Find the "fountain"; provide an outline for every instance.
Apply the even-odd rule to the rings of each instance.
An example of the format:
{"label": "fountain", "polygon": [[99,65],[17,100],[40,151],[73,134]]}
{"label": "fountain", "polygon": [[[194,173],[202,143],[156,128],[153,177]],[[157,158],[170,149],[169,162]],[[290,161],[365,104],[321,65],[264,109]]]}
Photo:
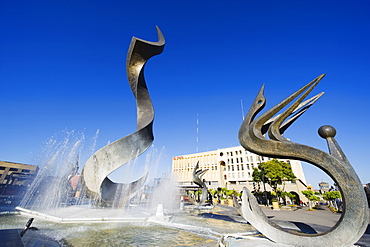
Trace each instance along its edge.
{"label": "fountain", "polygon": [[[39,246],[46,243],[50,246],[68,245],[77,246],[126,246],[135,245],[174,246],[178,245],[197,246],[232,246],[320,246],[324,243],[331,246],[348,246],[354,244],[363,234],[368,223],[368,214],[364,192],[360,190],[358,178],[334,138],[335,129],[329,126],[320,127],[319,134],[328,141],[330,155],[316,149],[291,142],[282,136],[283,132],[317,100],[322,94],[317,95],[301,104],[303,100],[323,76],[319,77],[255,120],[256,115],[264,106],[265,100],[262,88],[244,121],[239,133],[240,143],[248,150],[264,156],[292,158],[308,161],[326,170],[339,185],[346,200],[344,215],[332,229],[326,232],[310,235],[286,230],[272,222],[265,216],[251,193],[244,189],[242,206],[226,210],[222,207],[215,209],[211,213],[191,214],[176,210],[180,205],[173,181],[168,178],[161,178],[151,193],[151,202],[146,198],[149,188],[143,187],[148,177],[148,171],[138,179],[127,184],[113,182],[108,176],[123,165],[134,161],[150,147],[154,139],[152,128],[154,116],[154,112],[144,78],[143,71],[145,64],[149,58],[162,52],[164,44],[164,37],[157,26],[158,42],[150,42],[133,38],[129,50],[127,60],[127,73],[129,82],[137,104],[137,131],[102,148],[90,156],[83,167],[81,178],[78,174],[81,150],[85,139],[83,135],[77,137],[71,132],[65,131],[66,137],[59,143],[52,137],[47,143],[47,151],[43,167],[18,208],[20,215],[0,217],[0,224],[3,229],[21,228],[30,214],[36,220],[29,220],[24,230],[18,229],[26,246]],[[201,177],[208,170],[199,170],[198,163],[193,172],[193,181],[201,187],[203,193],[200,202],[193,202],[198,206],[204,205],[209,191]],[[304,94],[284,112],[276,117],[274,115],[301,93]],[[32,221],[37,228],[30,228]],[[354,198],[349,195],[349,191],[355,194]],[[265,133],[269,134],[270,139],[266,139]],[[325,158],[326,163],[318,158]]]}
{"label": "fountain", "polygon": [[[214,246],[224,232],[219,225],[217,233],[208,227],[209,223],[216,220],[210,219],[205,221],[201,218],[195,221],[191,217],[180,212],[176,213],[180,203],[175,184],[170,178],[161,178],[152,188],[150,201],[147,197],[150,188],[144,185],[148,176],[147,172],[137,180],[127,184],[115,183],[109,179],[108,175],[127,162],[126,166],[136,170],[135,164],[139,155],[149,148],[153,140],[152,128],[153,122],[153,110],[143,75],[143,69],[146,61],[152,56],[158,54],[163,50],[164,40],[162,33],[157,27],[159,42],[149,42],[134,38],[131,43],[127,60],[127,72],[130,85],[136,99],[138,116],[136,132],[104,147],[91,155],[85,164],[79,182],[74,181],[74,188],[69,182],[73,178],[79,178],[78,170],[85,138],[83,135],[76,137],[73,132],[64,131],[65,136],[59,143],[56,138],[50,138],[44,150],[48,151],[43,161],[44,165],[18,209],[21,215],[12,217],[12,227],[23,225],[27,218],[31,216],[35,219],[33,224],[40,230],[36,231],[28,230],[21,239],[30,246],[38,246],[34,239],[40,239],[40,235],[44,236],[42,241],[56,240],[59,244],[80,245],[92,245],[127,246],[133,243],[140,245],[154,244],[172,246],[183,243],[194,246],[200,243],[204,246]],[[2,225],[6,229],[10,222],[8,218]]]}
{"label": "fountain", "polygon": [[[128,80],[135,98],[137,107],[137,131],[110,144],[98,150],[88,159],[83,168],[80,180],[83,193],[78,196],[79,203],[84,202],[86,198],[96,206],[101,207],[123,208],[139,191],[143,186],[149,174],[147,173],[137,180],[128,184],[112,182],[107,176],[120,167],[137,157],[149,148],[154,139],[152,127],[153,126],[154,112],[144,77],[144,68],[146,63],[149,58],[162,52],[164,47],[164,38],[159,28],[157,26],[158,42],[149,42],[133,37],[128,53],[126,66],[127,70]],[[70,161],[75,154],[81,141],[75,142],[70,151],[65,147],[69,144],[70,138],[68,137],[58,150],[53,150],[53,154],[46,164],[47,164],[33,184],[31,191],[21,204],[20,209],[24,207],[39,211],[47,209],[54,209],[69,203],[71,186],[70,187],[69,180],[77,175],[78,168],[78,161],[73,165],[60,164],[56,166],[51,165],[57,163],[56,159],[60,159],[59,163],[64,161]],[[50,169],[58,170],[51,173],[55,176],[45,176],[45,173],[50,173]],[[54,198],[51,203],[50,198]],[[62,153],[67,155],[60,155]]]}

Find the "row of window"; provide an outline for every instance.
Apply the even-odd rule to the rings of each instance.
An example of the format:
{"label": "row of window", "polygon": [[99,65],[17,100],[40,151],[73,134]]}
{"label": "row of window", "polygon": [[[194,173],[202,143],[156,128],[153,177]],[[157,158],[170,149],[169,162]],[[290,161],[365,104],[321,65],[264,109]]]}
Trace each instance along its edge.
{"label": "row of window", "polygon": [[[252,162],[251,164],[242,165],[244,164],[236,165],[228,165],[227,167],[227,171],[235,171],[233,170],[240,171],[244,171],[244,168],[246,168],[246,170],[253,170],[255,166],[254,165]],[[224,170],[225,172],[226,170],[226,166]]]}
{"label": "row of window", "polygon": [[[32,170],[26,169],[21,169],[21,172],[28,173]],[[19,169],[17,168],[10,168],[9,171],[17,171],[18,173]],[[0,165],[0,170],[5,170],[6,168],[7,167],[1,166]]]}
{"label": "row of window", "polygon": [[[173,169],[173,171],[189,171],[187,172],[193,171],[194,167],[189,167],[189,165],[184,167],[181,166]],[[199,169],[207,169],[217,171],[217,165],[213,164],[211,164],[211,166],[208,164],[203,167],[199,167]]]}
{"label": "row of window", "polygon": [[[238,172],[236,173],[229,173],[229,174],[228,178],[226,174],[225,176],[224,174],[225,180],[238,179],[242,178],[246,179],[251,180],[251,172],[243,173],[245,172]],[[247,177],[244,176],[247,175]]]}
{"label": "row of window", "polygon": [[[268,158],[261,156],[256,156],[255,160],[254,160],[253,156],[248,156],[250,157],[245,157],[245,161],[247,162],[251,162],[255,161],[259,162],[264,162],[266,160],[270,160],[270,158]],[[235,163],[243,163],[243,157],[237,157],[239,158],[235,158]],[[227,160],[227,164],[234,164],[234,158],[228,158]]]}

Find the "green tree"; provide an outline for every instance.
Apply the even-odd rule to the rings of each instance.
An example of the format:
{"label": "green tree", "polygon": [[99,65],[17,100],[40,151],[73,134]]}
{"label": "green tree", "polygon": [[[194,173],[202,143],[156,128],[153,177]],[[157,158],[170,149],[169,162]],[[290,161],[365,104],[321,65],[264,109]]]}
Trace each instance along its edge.
{"label": "green tree", "polygon": [[323,195],[324,200],[334,200],[342,197],[340,192],[338,191],[328,191],[330,192],[325,192]]}
{"label": "green tree", "polygon": [[217,190],[213,189],[209,189],[209,193],[213,196],[211,197],[214,198],[217,192]]}
{"label": "green tree", "polygon": [[291,198],[289,199],[293,202],[294,197],[295,199],[295,195],[289,192],[281,191],[279,197],[281,197],[284,201],[285,205],[287,204],[286,201],[286,197]]}
{"label": "green tree", "polygon": [[226,198],[231,199],[233,199],[231,198],[235,195],[236,197],[237,192],[234,190],[226,190],[225,193]]}
{"label": "green tree", "polygon": [[291,165],[285,162],[277,160],[278,159],[274,159],[269,161],[265,162],[259,164],[258,168],[254,168],[252,176],[253,181],[258,183],[269,184],[275,193],[277,193],[277,187],[282,184],[286,181],[293,181],[297,178],[292,171]]}
{"label": "green tree", "polygon": [[315,197],[314,191],[310,190],[304,190],[306,191],[301,191],[304,196],[305,194],[305,196],[309,201],[309,210],[312,210],[312,202],[315,202],[320,200],[320,197],[316,196]]}
{"label": "green tree", "polygon": [[328,191],[330,192],[325,192],[323,195],[323,199],[329,202],[329,206],[335,209],[335,211],[338,211],[339,209],[337,202],[337,199],[342,198],[341,193],[338,191]]}

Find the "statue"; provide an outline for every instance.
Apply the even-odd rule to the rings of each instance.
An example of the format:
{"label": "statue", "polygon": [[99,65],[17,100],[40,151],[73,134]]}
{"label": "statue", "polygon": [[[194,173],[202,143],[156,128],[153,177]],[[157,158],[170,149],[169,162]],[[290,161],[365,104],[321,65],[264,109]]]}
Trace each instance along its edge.
{"label": "statue", "polygon": [[153,126],[154,112],[150,97],[144,77],[144,67],[149,58],[163,52],[165,40],[159,28],[157,26],[158,42],[150,42],[133,37],[128,52],[126,63],[126,68],[129,84],[136,100],[137,110],[137,131],[110,144],[102,148],[93,154],[88,160],[84,166],[82,173],[82,183],[87,195],[98,203],[111,205],[115,200],[115,206],[119,207],[124,205],[146,181],[147,174],[138,180],[129,184],[121,184],[112,182],[107,176],[115,170],[144,152],[152,143],[154,139],[152,127]]}
{"label": "statue", "polygon": [[[344,210],[341,218],[334,227],[325,233],[315,234],[310,234],[288,231],[282,228],[268,219],[259,207],[256,199],[247,188],[244,188],[242,199],[243,201],[241,210],[244,217],[259,231],[272,241],[282,244],[297,246],[350,246],[357,242],[364,233],[368,225],[369,215],[364,190],[357,175],[338,144],[335,139],[336,130],[332,127],[327,125],[320,127],[318,132],[321,137],[326,139],[330,154],[312,147],[292,142],[282,136],[284,130],[284,121],[289,122],[296,120],[299,116],[295,115],[288,119],[297,108],[302,101],[320,81],[325,75],[321,75],[266,112],[256,118],[256,115],[264,108],[266,100],[263,94],[264,86],[260,90],[253,103],[239,131],[239,140],[242,146],[246,149],[257,154],[273,158],[278,158],[295,159],[311,163],[326,172],[338,185],[343,198],[344,206]],[[290,106],[281,114],[275,118],[271,119],[274,115],[300,95],[303,94]],[[267,132],[269,139],[264,136]]]}
{"label": "statue", "polygon": [[190,195],[189,199],[191,203],[197,206],[201,206],[205,205],[205,203],[208,197],[208,189],[206,185],[204,180],[202,180],[202,176],[210,169],[207,169],[203,170],[199,169],[199,161],[198,161],[193,171],[192,178],[194,183],[198,185],[201,189],[202,193],[200,201],[198,202],[192,197]]}

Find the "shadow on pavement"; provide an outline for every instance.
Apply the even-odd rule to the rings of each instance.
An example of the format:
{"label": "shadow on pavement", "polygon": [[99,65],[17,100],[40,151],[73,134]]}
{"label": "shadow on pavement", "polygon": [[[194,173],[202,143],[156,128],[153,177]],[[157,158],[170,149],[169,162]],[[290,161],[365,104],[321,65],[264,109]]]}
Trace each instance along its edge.
{"label": "shadow on pavement", "polygon": [[232,218],[228,216],[224,215],[209,213],[202,213],[197,215],[204,218],[212,218],[214,219],[227,221],[232,222],[238,222],[236,221]]}
{"label": "shadow on pavement", "polygon": [[300,222],[288,221],[290,222],[299,228],[300,231],[304,233],[311,234],[317,234],[317,231],[310,226],[310,225]]}

